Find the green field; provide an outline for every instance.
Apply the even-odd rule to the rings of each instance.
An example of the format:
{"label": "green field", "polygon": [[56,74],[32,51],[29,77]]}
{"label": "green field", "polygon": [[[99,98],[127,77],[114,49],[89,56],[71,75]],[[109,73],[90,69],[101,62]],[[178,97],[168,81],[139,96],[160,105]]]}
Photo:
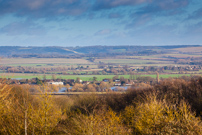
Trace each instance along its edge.
{"label": "green field", "polygon": [[169,61],[162,61],[152,60],[138,59],[96,59],[95,63],[96,62],[100,62],[99,61],[106,63],[121,64],[173,64],[173,62]]}
{"label": "green field", "polygon": [[[65,79],[75,79],[79,77],[81,80],[86,81],[92,81],[93,77],[97,77],[97,80],[100,81],[101,81],[106,78],[112,79],[115,75],[56,75],[56,78]],[[35,75],[33,74],[10,74],[0,73],[0,77],[3,78],[13,78],[22,79],[26,79],[37,78],[35,77],[42,79],[44,78],[44,75],[40,74]],[[197,75],[195,74],[160,74],[159,77],[162,78],[177,77],[184,76]],[[145,76],[149,76],[153,78],[156,78],[156,74],[146,74],[142,75],[138,75],[134,77]],[[123,76],[124,78],[128,78],[131,76],[129,75],[119,75],[119,77]],[[52,75],[46,75],[46,79],[52,79]]]}

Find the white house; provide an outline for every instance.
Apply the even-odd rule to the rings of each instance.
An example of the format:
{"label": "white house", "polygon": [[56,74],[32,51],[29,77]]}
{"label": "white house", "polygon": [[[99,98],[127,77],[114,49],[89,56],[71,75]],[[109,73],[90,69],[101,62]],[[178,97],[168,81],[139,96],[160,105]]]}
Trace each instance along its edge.
{"label": "white house", "polygon": [[48,84],[59,85],[64,85],[64,83],[62,82],[48,82]]}

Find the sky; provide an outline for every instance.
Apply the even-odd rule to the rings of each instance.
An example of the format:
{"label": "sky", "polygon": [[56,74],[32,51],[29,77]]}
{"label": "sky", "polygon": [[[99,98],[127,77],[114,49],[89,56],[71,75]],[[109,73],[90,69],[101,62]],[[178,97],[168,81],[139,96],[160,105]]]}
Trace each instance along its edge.
{"label": "sky", "polygon": [[202,45],[202,0],[0,0],[0,46],[81,46],[104,45],[141,45],[145,46],[156,45]]}

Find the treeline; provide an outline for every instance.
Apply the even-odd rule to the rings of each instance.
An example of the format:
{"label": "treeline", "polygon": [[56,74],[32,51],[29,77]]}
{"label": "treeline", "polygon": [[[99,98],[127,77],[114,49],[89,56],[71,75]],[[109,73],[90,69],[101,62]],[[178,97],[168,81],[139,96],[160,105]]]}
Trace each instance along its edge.
{"label": "treeline", "polygon": [[10,55],[7,57],[20,58],[75,58],[92,57],[98,57],[103,58],[107,57],[124,56],[146,56],[151,55],[162,54],[166,53],[165,51],[161,51],[159,52],[151,50],[147,50],[143,51],[127,52],[113,52],[101,53],[97,52],[99,53],[92,52],[94,53],[80,54],[68,54],[68,52],[65,56],[65,54],[62,55],[58,53],[39,54],[34,53],[32,54],[28,53],[24,54],[16,54]]}
{"label": "treeline", "polygon": [[[121,75],[128,75],[126,74],[132,75],[136,73],[140,73],[145,72],[149,73],[156,72],[156,71],[160,73],[168,73],[165,71],[172,71],[181,73],[185,73],[188,71],[198,71],[202,69],[202,67],[194,65],[192,66],[147,66],[135,68],[127,65],[121,66],[117,66],[100,64],[98,65],[98,69],[96,70],[92,70],[91,72],[91,68],[87,65],[88,66],[81,66],[79,65],[74,67],[74,66],[69,67],[67,66],[62,66],[54,67],[54,64],[46,64],[49,66],[53,66],[51,67],[44,67],[40,65],[36,65],[36,67],[16,66],[18,67],[12,66],[0,66],[0,70],[1,70],[6,73],[27,73],[46,74],[50,74],[55,73],[61,75],[71,75],[69,74],[76,75]],[[98,70],[101,69],[102,69],[102,71]]]}
{"label": "treeline", "polygon": [[71,47],[58,47],[54,46],[44,47],[30,47],[10,46],[1,46],[0,48],[0,52],[1,56],[8,57],[16,57],[31,58],[35,57],[36,58],[68,58],[87,57],[104,57],[109,56],[136,55],[140,56],[141,55],[146,55],[161,54],[166,51],[157,51],[153,49],[157,49],[166,50],[167,48],[156,46],[131,46],[127,45],[125,46],[97,46]]}
{"label": "treeline", "polygon": [[[36,67],[26,66],[0,66],[0,70],[4,71],[2,72],[11,73],[42,73],[40,74],[45,73],[49,74],[53,72],[60,72],[57,74],[62,74],[66,75],[71,74],[67,72],[70,71],[72,71],[72,74],[78,74],[78,72],[77,70],[83,71],[81,70],[90,70],[89,66],[82,66],[78,65],[77,67],[72,66],[70,67],[64,66],[60,66],[54,67],[54,65],[55,64],[47,64],[47,66],[53,66],[53,67],[41,67],[40,63],[39,65],[36,65]],[[87,74],[90,73],[90,72],[86,71],[85,73]],[[92,74],[93,72],[93,71],[91,72]]]}
{"label": "treeline", "polygon": [[146,55],[163,54],[168,53],[173,51],[169,49],[181,48],[192,47],[201,47],[198,45],[184,45],[164,46],[136,46],[132,45],[112,46],[99,45],[95,46],[88,46],[78,47],[80,46],[72,47],[61,47],[57,46],[37,47],[31,46],[27,47],[13,46],[1,46],[0,49],[0,55],[6,57],[16,57],[31,58],[35,57],[36,58],[72,58],[91,57],[106,57],[121,56],[125,55],[126,56],[132,56],[134,55],[139,56]]}
{"label": "treeline", "polygon": [[0,134],[81,134],[194,134],[198,135],[202,133],[202,122],[200,118],[202,115],[202,77],[197,78],[175,79],[164,80],[154,86],[146,87],[142,86],[135,89],[130,89],[127,93],[123,94],[109,93],[103,96],[99,95],[83,95],[66,97],[68,96],[51,96],[46,93],[47,87],[42,86],[38,88],[41,93],[40,95],[30,95],[28,91],[31,87],[28,85],[1,85],[0,107]]}

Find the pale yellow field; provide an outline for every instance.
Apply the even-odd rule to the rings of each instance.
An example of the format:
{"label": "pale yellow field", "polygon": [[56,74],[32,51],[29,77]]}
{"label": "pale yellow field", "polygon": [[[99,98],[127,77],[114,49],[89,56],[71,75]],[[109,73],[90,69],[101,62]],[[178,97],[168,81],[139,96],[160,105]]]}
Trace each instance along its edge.
{"label": "pale yellow field", "polygon": [[85,64],[90,64],[92,63],[84,59],[74,59],[58,58],[3,58],[1,59],[0,60],[0,64],[4,65],[13,64],[48,64],[52,63],[53,64],[82,64],[80,63]]}
{"label": "pale yellow field", "polygon": [[202,51],[202,47],[189,47],[185,48],[182,48],[172,49],[175,50],[183,52],[193,52],[197,53],[195,52],[201,53]]}

